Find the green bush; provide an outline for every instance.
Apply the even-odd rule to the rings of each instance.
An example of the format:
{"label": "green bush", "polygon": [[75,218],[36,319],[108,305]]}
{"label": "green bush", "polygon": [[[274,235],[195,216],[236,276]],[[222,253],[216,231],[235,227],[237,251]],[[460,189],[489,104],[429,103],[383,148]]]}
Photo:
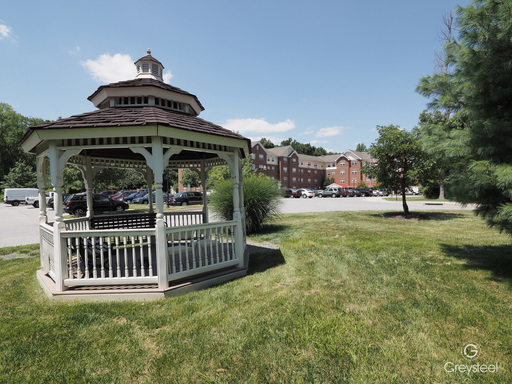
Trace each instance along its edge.
{"label": "green bush", "polygon": [[[263,174],[255,175],[243,180],[243,185],[246,229],[248,233],[258,232],[262,227],[264,222],[269,220],[279,213],[278,209],[281,193],[276,181],[270,179]],[[233,216],[233,188],[231,180],[219,180],[214,186],[212,195],[210,197],[210,203],[213,211],[226,220],[232,220]]]}

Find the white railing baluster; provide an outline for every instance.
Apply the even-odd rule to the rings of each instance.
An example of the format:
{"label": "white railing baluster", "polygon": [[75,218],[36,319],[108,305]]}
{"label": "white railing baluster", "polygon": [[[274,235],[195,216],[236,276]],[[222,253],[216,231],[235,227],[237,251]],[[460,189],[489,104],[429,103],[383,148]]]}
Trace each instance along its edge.
{"label": "white railing baluster", "polygon": [[144,256],[144,252],[143,237],[141,236],[139,236],[139,240],[140,256],[139,254],[141,269],[141,276],[144,277],[145,277],[145,269]]}
{"label": "white railing baluster", "polygon": [[116,250],[116,260],[117,268],[116,273],[117,271],[117,277],[120,278],[121,276],[121,270],[120,255],[120,251],[119,236],[116,236],[115,238]]}
{"label": "white railing baluster", "polygon": [[113,276],[113,270],[112,263],[113,265],[112,254],[112,240],[111,236],[109,236],[105,239],[107,239],[108,253],[108,266],[109,266],[108,271],[108,275],[111,279]]}

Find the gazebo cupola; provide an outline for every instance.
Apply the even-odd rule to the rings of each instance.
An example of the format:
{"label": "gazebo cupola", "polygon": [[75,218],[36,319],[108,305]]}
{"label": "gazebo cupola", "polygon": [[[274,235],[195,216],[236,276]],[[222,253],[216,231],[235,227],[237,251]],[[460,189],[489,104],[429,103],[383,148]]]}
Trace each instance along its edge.
{"label": "gazebo cupola", "polygon": [[135,62],[137,69],[137,74],[135,79],[113,83],[99,87],[88,99],[99,109],[114,107],[149,106],[155,106],[170,110],[178,111],[197,116],[204,108],[199,101],[197,97],[183,90],[163,82],[162,72],[164,67],[158,60],[152,57],[149,49],[148,54]]}
{"label": "gazebo cupola", "polygon": [[[147,55],[136,61],[137,74],[134,79],[102,85],[88,99],[99,109],[30,128],[20,143],[24,150],[36,156],[40,199],[41,269],[38,273],[42,285],[55,292],[52,296],[77,297],[71,292],[85,292],[93,298],[98,287],[113,286],[108,295],[115,295],[116,287],[123,298],[130,289],[134,297],[161,297],[173,293],[177,287],[206,286],[242,276],[247,272],[247,261],[242,180],[242,159],[250,156],[250,140],[234,132],[197,117],[204,108],[196,96],[163,81],[163,65],[147,50]],[[209,222],[206,196],[203,194],[203,209],[177,212],[164,210],[163,173],[170,168],[178,169],[187,168],[198,171],[204,192],[209,169],[218,165],[228,165],[233,187],[233,219],[222,222]],[[95,174],[106,168],[134,169],[144,175],[149,190],[154,189],[149,195],[149,212],[102,216],[95,215],[93,187]],[[70,164],[82,171],[86,189],[87,213],[85,217],[70,219],[63,213],[64,168]],[[48,222],[45,197],[47,169],[49,169],[52,188],[54,192],[55,222]],[[134,286],[145,284],[145,293],[140,293]]]}
{"label": "gazebo cupola", "polygon": [[136,78],[151,78],[156,80],[163,81],[163,65],[159,61],[152,57],[150,49],[148,49],[146,56],[139,59],[135,63],[137,69],[137,73]]}

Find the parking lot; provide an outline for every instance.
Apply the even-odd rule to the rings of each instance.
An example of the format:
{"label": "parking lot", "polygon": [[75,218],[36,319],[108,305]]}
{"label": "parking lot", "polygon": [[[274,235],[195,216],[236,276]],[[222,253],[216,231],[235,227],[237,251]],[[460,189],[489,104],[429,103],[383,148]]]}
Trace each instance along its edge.
{"label": "parking lot", "polygon": [[[320,198],[316,197],[307,199],[301,198],[282,198],[280,212],[285,213],[317,212],[340,211],[356,211],[371,210],[398,211],[402,211],[402,204],[400,199],[393,201],[387,201],[380,197],[356,197],[334,198]],[[32,206],[22,205],[15,207],[0,202],[0,247],[17,246],[21,245],[39,243],[39,209]],[[424,201],[410,201],[408,203],[410,211],[420,210],[473,209],[470,207],[463,207],[454,203],[445,203],[442,205],[426,205]],[[49,222],[54,220],[54,211],[50,209],[48,213]]]}

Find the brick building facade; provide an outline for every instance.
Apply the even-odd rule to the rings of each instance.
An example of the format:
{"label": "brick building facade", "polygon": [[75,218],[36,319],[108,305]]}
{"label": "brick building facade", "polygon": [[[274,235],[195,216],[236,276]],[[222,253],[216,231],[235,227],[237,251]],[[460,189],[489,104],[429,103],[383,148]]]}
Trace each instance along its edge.
{"label": "brick building facade", "polygon": [[355,187],[363,180],[367,186],[373,187],[377,184],[375,180],[362,173],[361,169],[364,164],[373,160],[368,153],[349,150],[341,154],[320,156],[299,155],[291,146],[277,147],[269,149],[264,148],[260,142],[252,142],[252,155],[253,167],[273,179],[279,180],[282,188],[302,188],[321,189],[325,178],[333,178],[335,183],[347,187]]}

